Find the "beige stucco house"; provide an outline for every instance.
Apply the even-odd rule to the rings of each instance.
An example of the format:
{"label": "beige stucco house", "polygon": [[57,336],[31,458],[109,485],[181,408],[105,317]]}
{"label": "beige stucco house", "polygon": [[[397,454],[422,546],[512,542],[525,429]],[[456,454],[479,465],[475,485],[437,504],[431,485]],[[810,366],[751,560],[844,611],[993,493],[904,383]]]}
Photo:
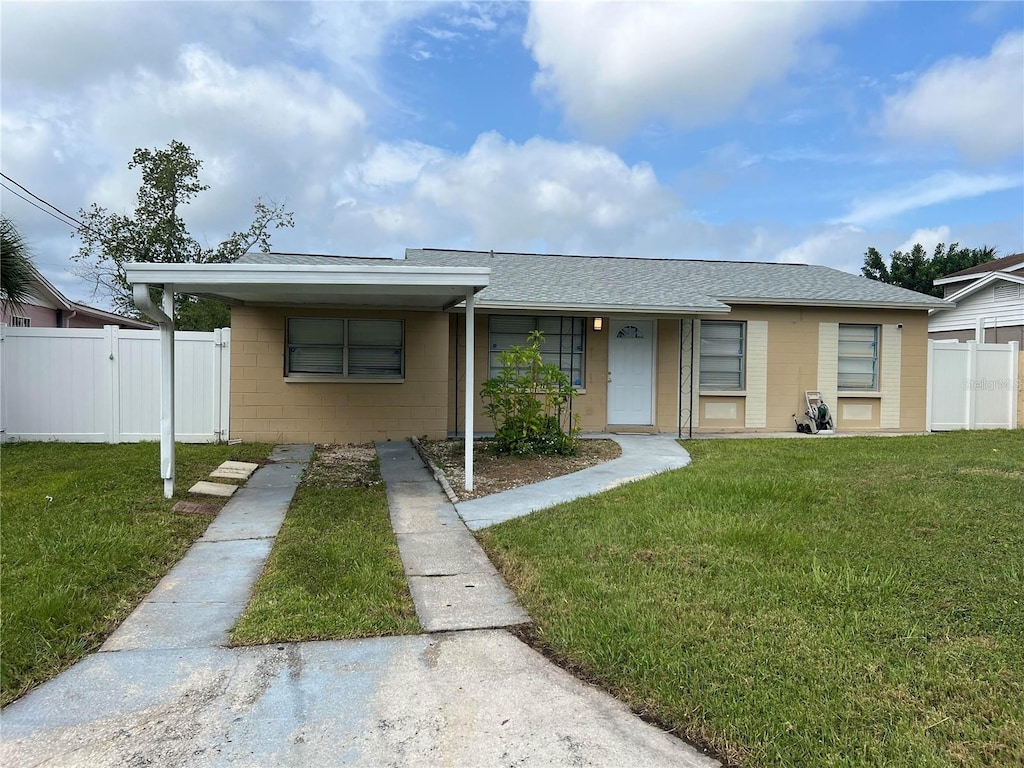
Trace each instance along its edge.
{"label": "beige stucco house", "polygon": [[[840,432],[916,432],[925,430],[928,310],[947,305],[942,300],[817,265],[573,256],[410,249],[401,259],[372,259],[294,254],[249,254],[225,268],[237,271],[271,269],[314,270],[321,274],[364,268],[384,274],[404,269],[488,275],[473,288],[475,311],[471,329],[465,325],[465,298],[457,294],[430,307],[395,292],[386,299],[354,289],[339,295],[263,291],[247,300],[243,292],[211,287],[209,293],[232,300],[231,436],[273,442],[338,442],[442,436],[464,432],[466,366],[473,360],[473,393],[495,368],[497,354],[536,328],[545,332],[544,357],[564,370],[581,393],[572,405],[585,431],[634,431],[678,434],[791,431],[794,415],[804,411],[804,391],[817,389],[832,408]],[[491,430],[478,395],[473,397],[475,432]],[[473,350],[465,350],[469,330],[474,338]]]}

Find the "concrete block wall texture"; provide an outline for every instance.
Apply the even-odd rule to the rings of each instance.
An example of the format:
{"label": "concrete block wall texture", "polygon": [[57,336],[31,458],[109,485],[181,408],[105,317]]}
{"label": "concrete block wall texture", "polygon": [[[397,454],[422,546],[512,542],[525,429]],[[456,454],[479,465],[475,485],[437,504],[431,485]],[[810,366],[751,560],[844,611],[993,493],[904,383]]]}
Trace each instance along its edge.
{"label": "concrete block wall texture", "polygon": [[[925,430],[927,386],[927,312],[914,310],[887,310],[749,306],[735,308],[728,316],[704,318],[767,322],[767,357],[766,410],[763,428],[753,428],[745,423],[743,417],[749,395],[738,398],[744,401],[733,418],[731,412],[714,404],[738,400],[725,392],[701,395],[697,432],[756,431],[789,431],[793,429],[792,415],[805,412],[804,391],[820,390],[833,411],[840,431],[886,431],[913,432]],[[883,325],[879,366],[880,390],[875,397],[860,397],[839,393],[835,384],[838,349],[836,343],[839,323]],[[707,419],[705,406],[709,402],[718,418]],[[883,411],[887,417],[886,425],[882,424]]]}
{"label": "concrete block wall texture", "polygon": [[[423,436],[438,439],[464,427],[465,316],[457,313],[397,311],[353,311],[299,307],[240,307],[233,310],[231,435],[244,439],[283,442],[355,442]],[[821,389],[821,380],[835,376],[835,345],[821,338],[821,328],[837,330],[840,323],[876,324],[882,326],[879,391],[871,396],[835,394],[830,403],[841,431],[922,431],[926,428],[927,312],[917,311],[748,306],[735,308],[730,315],[705,318],[745,320],[755,332],[748,336],[748,382],[754,383],[753,393],[703,392],[696,397],[696,432],[793,430],[792,415],[804,413],[804,391]],[[284,377],[285,319],[300,316],[323,317],[379,317],[405,320],[405,381],[401,382],[293,382]],[[679,423],[679,318],[657,320],[654,432],[675,433]],[[586,318],[585,385],[572,408],[585,432],[607,429],[608,317],[602,331],[594,331],[591,317]],[[476,382],[483,382],[488,376],[488,316],[481,312],[476,319]],[[476,398],[476,430],[494,429]]]}
{"label": "concrete block wall texture", "polygon": [[[231,382],[231,435],[240,439],[281,443],[333,443],[364,442],[422,436],[437,440],[445,437],[448,415],[448,314],[439,312],[349,310],[303,307],[237,307],[232,309]],[[284,377],[285,327],[288,317],[380,318],[405,320],[405,377],[403,382],[294,381]]]}

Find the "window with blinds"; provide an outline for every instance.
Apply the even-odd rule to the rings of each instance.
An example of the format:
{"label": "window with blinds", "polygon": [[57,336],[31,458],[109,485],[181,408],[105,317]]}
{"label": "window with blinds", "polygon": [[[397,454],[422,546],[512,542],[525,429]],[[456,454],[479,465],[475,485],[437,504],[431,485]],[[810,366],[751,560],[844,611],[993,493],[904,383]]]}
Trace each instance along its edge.
{"label": "window with blinds", "polygon": [[401,378],[404,374],[404,322],[399,320],[315,318],[290,318],[287,322],[287,351],[285,363],[285,376],[321,375],[345,378]]}
{"label": "window with blinds", "polygon": [[543,362],[556,364],[566,375],[573,387],[582,387],[584,379],[585,331],[585,319],[579,317],[557,316],[530,316],[490,315],[489,319],[488,360],[490,378],[498,374],[500,367],[499,354],[514,345],[525,346],[528,342],[528,334],[537,329],[545,335],[540,350]]}
{"label": "window with blinds", "polygon": [[701,321],[700,328],[699,384],[702,391],[743,391],[745,384],[745,323],[733,321]]}
{"label": "window with blinds", "polygon": [[839,324],[838,341],[838,390],[876,391],[878,387],[878,369],[879,325],[870,325]]}

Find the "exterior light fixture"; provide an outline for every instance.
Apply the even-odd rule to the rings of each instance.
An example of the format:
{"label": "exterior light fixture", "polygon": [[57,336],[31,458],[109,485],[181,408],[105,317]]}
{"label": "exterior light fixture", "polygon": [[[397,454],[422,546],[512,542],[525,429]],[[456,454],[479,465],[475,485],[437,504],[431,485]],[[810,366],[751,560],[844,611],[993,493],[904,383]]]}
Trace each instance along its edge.
{"label": "exterior light fixture", "polygon": [[594,317],[593,320],[593,331],[601,331],[603,327],[603,317]]}

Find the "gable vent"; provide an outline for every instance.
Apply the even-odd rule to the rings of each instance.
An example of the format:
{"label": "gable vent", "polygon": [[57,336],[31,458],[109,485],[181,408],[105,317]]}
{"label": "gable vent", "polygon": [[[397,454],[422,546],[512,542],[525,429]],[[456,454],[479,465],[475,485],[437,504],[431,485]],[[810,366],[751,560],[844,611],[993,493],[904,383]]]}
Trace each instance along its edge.
{"label": "gable vent", "polygon": [[1013,284],[1000,284],[993,287],[993,298],[998,300],[1015,299],[1021,297],[1021,290],[1022,286]]}

